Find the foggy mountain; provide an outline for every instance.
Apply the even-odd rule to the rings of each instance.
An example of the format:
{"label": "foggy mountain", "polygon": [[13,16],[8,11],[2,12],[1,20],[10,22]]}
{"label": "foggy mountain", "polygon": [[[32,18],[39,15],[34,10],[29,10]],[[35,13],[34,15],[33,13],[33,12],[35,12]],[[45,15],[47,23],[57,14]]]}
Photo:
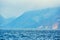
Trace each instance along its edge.
{"label": "foggy mountain", "polygon": [[60,7],[56,7],[58,8],[49,8],[38,10],[29,11],[22,13],[24,14],[20,16],[11,22],[6,25],[5,26],[5,27],[16,28],[36,28],[42,25],[43,26],[51,26],[55,23],[58,22],[58,18],[57,18],[60,14]]}

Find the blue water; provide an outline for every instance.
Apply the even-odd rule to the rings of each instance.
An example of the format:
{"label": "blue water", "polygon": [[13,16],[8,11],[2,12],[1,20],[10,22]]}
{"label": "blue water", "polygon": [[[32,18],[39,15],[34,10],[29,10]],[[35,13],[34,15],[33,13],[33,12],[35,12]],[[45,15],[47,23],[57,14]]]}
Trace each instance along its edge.
{"label": "blue water", "polygon": [[60,40],[60,30],[0,30],[0,40]]}

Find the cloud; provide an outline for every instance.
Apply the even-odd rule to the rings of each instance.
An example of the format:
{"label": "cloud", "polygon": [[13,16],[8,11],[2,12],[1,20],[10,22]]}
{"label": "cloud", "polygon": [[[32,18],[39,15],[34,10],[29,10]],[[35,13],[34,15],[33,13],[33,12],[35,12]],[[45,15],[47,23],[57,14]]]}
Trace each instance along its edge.
{"label": "cloud", "polygon": [[[60,5],[60,0],[0,0],[1,3],[0,3],[2,6],[1,10],[0,8],[1,11],[2,9],[1,14],[6,17],[8,16],[8,19],[10,17],[17,16],[21,14],[22,14],[22,12],[30,10],[34,10],[38,9],[51,7],[55,7]],[[8,8],[8,9],[7,10],[7,8]],[[6,11],[6,12],[5,13],[5,11]]]}

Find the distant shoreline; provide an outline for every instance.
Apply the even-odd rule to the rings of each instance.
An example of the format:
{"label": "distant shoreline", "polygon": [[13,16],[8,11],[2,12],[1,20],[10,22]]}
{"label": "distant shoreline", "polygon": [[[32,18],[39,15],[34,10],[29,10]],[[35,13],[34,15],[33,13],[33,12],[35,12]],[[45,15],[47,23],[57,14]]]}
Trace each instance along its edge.
{"label": "distant shoreline", "polygon": [[[43,29],[31,28],[0,28],[0,30],[55,30],[53,29]],[[60,29],[54,29],[56,30],[60,30]]]}

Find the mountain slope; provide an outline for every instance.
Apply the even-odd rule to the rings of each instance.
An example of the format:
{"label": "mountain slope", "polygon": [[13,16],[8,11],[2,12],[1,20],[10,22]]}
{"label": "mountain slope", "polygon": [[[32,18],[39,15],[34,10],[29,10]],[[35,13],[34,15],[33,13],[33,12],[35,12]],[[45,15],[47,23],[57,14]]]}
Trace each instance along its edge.
{"label": "mountain slope", "polygon": [[59,7],[57,8],[50,8],[39,10],[35,10],[26,12],[21,16],[17,18],[13,21],[10,23],[4,26],[6,26],[6,27],[19,28],[35,28],[41,26],[41,25],[46,26],[47,25],[48,26],[52,26],[52,23],[53,25],[56,21],[57,23],[57,16],[59,16],[60,14],[60,10],[59,12],[60,8]]}
{"label": "mountain slope", "polygon": [[2,25],[4,21],[4,18],[1,14],[0,16],[0,27]]}
{"label": "mountain slope", "polygon": [[9,19],[4,18],[1,14],[0,16],[0,28],[3,27],[8,24],[16,18],[7,18]]}

